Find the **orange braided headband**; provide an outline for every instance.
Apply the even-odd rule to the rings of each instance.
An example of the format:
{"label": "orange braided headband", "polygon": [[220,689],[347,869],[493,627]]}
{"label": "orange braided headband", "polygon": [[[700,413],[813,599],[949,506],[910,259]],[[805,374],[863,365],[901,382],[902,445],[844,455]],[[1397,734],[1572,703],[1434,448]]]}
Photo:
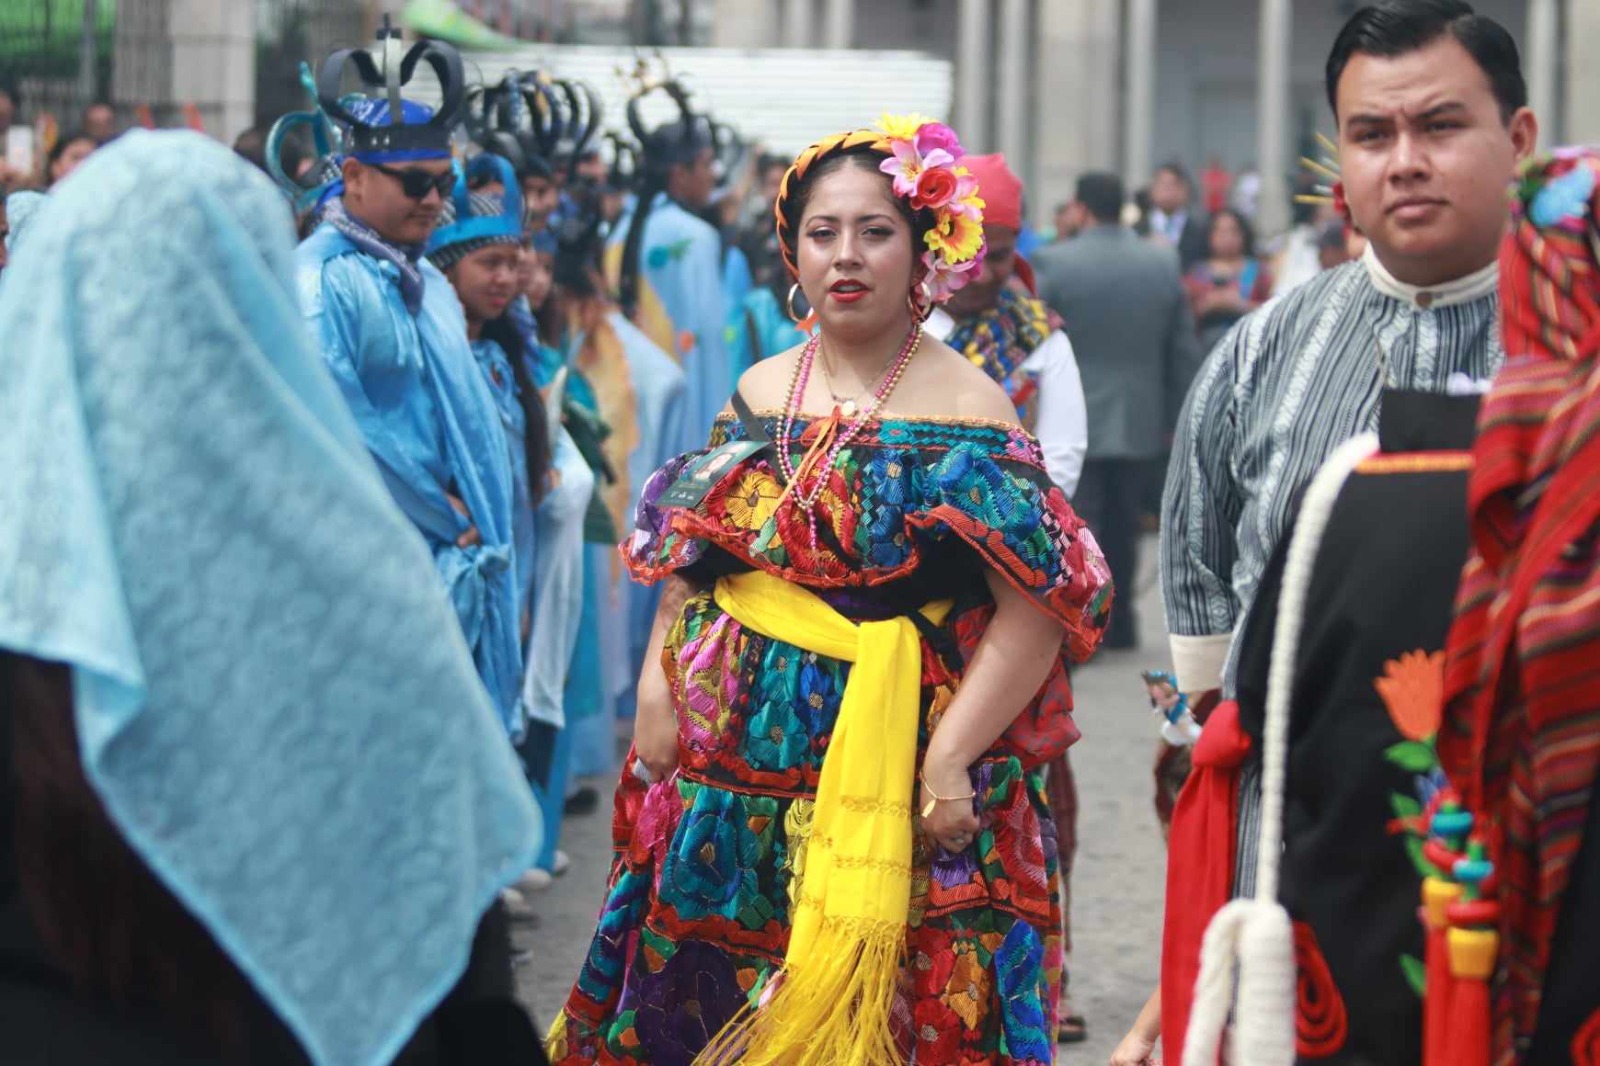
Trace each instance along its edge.
{"label": "orange braided headband", "polygon": [[888,138],[880,131],[861,129],[831,136],[813,144],[802,152],[784,175],[775,205],[776,230],[783,262],[792,277],[799,277],[793,235],[786,216],[792,182],[804,179],[812,167],[830,157],[855,148],[869,146],[887,158],[890,154]]}

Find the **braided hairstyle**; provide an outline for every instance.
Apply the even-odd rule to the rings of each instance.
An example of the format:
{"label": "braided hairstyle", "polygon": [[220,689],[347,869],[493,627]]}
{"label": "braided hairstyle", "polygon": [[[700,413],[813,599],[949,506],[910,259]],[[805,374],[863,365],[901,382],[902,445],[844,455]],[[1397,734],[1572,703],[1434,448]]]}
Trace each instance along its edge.
{"label": "braided hairstyle", "polygon": [[[798,282],[798,233],[811,193],[821,178],[850,165],[878,171],[880,163],[891,156],[888,137],[878,131],[862,129],[835,135],[815,143],[802,152],[784,175],[775,205],[776,234],[782,261],[791,278]],[[937,225],[934,212],[928,208],[914,209],[905,198],[890,194],[891,200],[912,231],[914,259],[919,262],[925,235]]]}
{"label": "braided hairstyle", "polygon": [[704,117],[690,115],[684,119],[669,123],[643,138],[641,147],[642,176],[636,189],[637,205],[624,243],[618,298],[622,311],[631,319],[639,306],[644,232],[658,194],[666,192],[673,167],[689,161],[702,150],[715,147],[709,127]]}

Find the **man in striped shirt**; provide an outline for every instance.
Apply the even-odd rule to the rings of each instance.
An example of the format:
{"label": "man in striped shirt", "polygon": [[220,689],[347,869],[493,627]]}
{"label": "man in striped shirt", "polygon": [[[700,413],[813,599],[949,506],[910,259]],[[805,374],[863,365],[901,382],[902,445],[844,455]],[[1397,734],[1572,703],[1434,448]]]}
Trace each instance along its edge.
{"label": "man in striped shirt", "polygon": [[1490,379],[1503,359],[1496,323],[1497,249],[1508,218],[1506,189],[1518,163],[1532,151],[1537,137],[1515,46],[1505,29],[1456,0],[1389,0],[1357,12],[1340,34],[1328,62],[1327,89],[1339,126],[1343,189],[1354,223],[1370,240],[1364,258],[1327,272],[1242,320],[1208,357],[1184,405],[1165,491],[1161,547],[1162,588],[1178,681],[1185,691],[1231,690],[1231,638],[1250,608],[1266,561],[1287,529],[1301,491],[1330,452],[1350,436],[1376,428],[1383,390],[1463,391]]}
{"label": "man in striped shirt", "polygon": [[[1354,224],[1370,242],[1364,258],[1331,270],[1246,317],[1212,352],[1185,401],[1162,502],[1161,581],[1175,669],[1182,690],[1234,698],[1237,673],[1235,634],[1242,631],[1270,556],[1289,531],[1302,493],[1331,451],[1350,437],[1376,429],[1385,390],[1480,391],[1504,359],[1498,330],[1497,251],[1509,218],[1506,189],[1538,139],[1515,44],[1505,29],[1458,0],[1386,0],[1355,12],[1335,41],[1325,69],[1328,98],[1337,122],[1343,197]],[[1253,892],[1259,805],[1259,775],[1246,763],[1238,788],[1233,894]],[[1173,900],[1174,888],[1209,866],[1227,842],[1207,839],[1203,855],[1173,853],[1169,861],[1169,906],[1215,907],[1210,896]],[[1168,1051],[1181,1047],[1185,1005],[1162,1003]],[[1199,944],[1177,945],[1167,938],[1163,971]],[[1196,747],[1196,774],[1227,773],[1226,764],[1206,765]],[[1237,715],[1218,714],[1216,726],[1237,730]],[[1210,752],[1244,750],[1211,737]]]}
{"label": "man in striped shirt", "polygon": [[[1165,493],[1161,553],[1163,595],[1178,681],[1185,691],[1234,693],[1233,635],[1250,612],[1266,561],[1289,528],[1301,492],[1328,454],[1348,437],[1376,427],[1385,388],[1440,392],[1472,388],[1494,375],[1503,357],[1497,328],[1496,253],[1508,218],[1505,188],[1538,139],[1514,42],[1504,28],[1455,0],[1390,0],[1358,11],[1339,34],[1327,63],[1327,91],[1338,125],[1343,191],[1354,223],[1370,241],[1364,259],[1326,273],[1243,320],[1210,356],[1184,406]],[[1247,779],[1240,791],[1236,892],[1248,892],[1254,867],[1256,787]]]}

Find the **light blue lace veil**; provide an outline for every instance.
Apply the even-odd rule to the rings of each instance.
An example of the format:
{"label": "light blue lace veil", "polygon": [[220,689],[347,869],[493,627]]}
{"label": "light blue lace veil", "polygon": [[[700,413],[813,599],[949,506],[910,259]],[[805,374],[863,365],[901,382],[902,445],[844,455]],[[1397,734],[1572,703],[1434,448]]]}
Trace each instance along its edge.
{"label": "light blue lace veil", "polygon": [[124,836],[180,901],[196,915],[300,1038],[318,1065],[372,1066],[389,1061],[462,973],[478,921],[498,890],[528,867],[539,845],[539,819],[422,540],[393,504],[305,328],[294,290],[289,210],[269,182],[223,147],[194,134],[132,132],[92,157],[40,209],[0,286],[0,648],[70,665],[82,757],[90,779]]}

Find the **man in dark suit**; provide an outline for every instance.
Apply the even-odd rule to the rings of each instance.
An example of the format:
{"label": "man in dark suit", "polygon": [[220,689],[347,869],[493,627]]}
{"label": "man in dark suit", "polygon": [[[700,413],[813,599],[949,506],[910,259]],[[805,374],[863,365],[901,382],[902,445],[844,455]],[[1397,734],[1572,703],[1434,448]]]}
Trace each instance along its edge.
{"label": "man in dark suit", "polygon": [[1187,172],[1177,162],[1168,162],[1157,170],[1150,189],[1151,209],[1147,219],[1149,233],[1177,251],[1182,270],[1186,272],[1196,263],[1209,256],[1206,219],[1192,209],[1193,189]]}
{"label": "man in dark suit", "polygon": [[1078,357],[1089,418],[1088,454],[1073,504],[1097,537],[1121,590],[1105,644],[1109,648],[1130,648],[1137,642],[1134,611],[1140,503],[1153,461],[1167,450],[1178,411],[1202,356],[1174,255],[1140,238],[1120,224],[1124,195],[1121,178],[1109,173],[1087,173],[1079,179],[1072,208],[1077,238],[1041,249],[1033,259],[1040,297],[1061,316]]}

